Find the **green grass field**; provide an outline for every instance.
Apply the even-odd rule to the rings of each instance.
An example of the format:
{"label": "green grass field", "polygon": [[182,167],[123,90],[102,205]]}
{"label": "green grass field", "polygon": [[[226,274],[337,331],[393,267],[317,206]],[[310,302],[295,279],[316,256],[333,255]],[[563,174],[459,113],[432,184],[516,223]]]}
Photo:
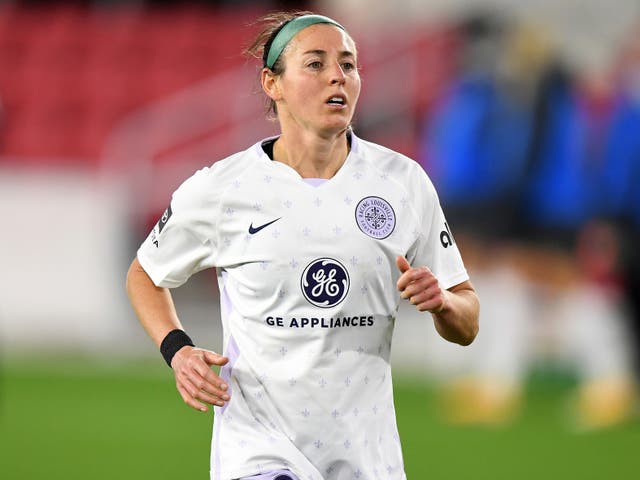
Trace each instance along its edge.
{"label": "green grass field", "polygon": [[[171,374],[161,362],[125,362],[109,365],[94,361],[49,359],[40,361],[8,361],[0,366],[0,479],[203,479],[208,479],[211,414],[201,414],[186,407],[175,391]],[[530,382],[526,404],[521,416],[513,425],[500,428],[456,427],[445,424],[437,415],[435,388],[423,381],[415,381],[396,373],[396,404],[408,478],[412,480],[431,479],[617,479],[640,478],[640,426],[637,422],[599,432],[576,433],[563,418],[570,385],[564,382],[537,379]]]}

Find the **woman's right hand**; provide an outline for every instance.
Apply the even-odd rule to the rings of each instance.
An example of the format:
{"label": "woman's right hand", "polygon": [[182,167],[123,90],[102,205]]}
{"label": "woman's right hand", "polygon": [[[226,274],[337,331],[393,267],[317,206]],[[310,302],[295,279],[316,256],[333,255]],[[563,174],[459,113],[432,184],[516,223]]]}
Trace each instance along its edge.
{"label": "woman's right hand", "polygon": [[228,363],[228,358],[211,351],[189,346],[185,346],[176,353],[171,361],[171,366],[174,371],[177,389],[186,404],[197,410],[204,412],[208,411],[206,404],[218,406],[223,406],[230,398],[227,385],[216,372],[211,369],[212,366],[222,366]]}

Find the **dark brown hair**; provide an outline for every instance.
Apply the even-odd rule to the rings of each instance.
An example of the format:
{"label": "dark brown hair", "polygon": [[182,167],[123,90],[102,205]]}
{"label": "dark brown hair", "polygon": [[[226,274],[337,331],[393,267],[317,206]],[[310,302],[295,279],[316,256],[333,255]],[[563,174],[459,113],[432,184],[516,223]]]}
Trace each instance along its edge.
{"label": "dark brown hair", "polygon": [[[265,15],[257,20],[255,24],[261,24],[262,27],[250,45],[244,49],[243,53],[246,57],[261,59],[263,68],[265,67],[268,54],[272,43],[279,31],[290,21],[297,17],[314,14],[309,11],[294,11],[292,12],[276,12]],[[280,75],[284,72],[285,66],[281,55],[270,70],[276,75]],[[277,115],[276,103],[273,100],[267,97],[266,106],[267,114]]]}

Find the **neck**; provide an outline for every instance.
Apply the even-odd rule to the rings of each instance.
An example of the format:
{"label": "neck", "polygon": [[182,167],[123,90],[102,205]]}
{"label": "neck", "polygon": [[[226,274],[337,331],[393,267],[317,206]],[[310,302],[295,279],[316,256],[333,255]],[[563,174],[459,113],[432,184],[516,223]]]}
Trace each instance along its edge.
{"label": "neck", "polygon": [[295,134],[283,132],[274,145],[274,160],[287,164],[298,172],[302,178],[319,178],[328,179],[333,177],[344,163],[349,152],[346,130],[329,137],[322,137],[305,134]]}

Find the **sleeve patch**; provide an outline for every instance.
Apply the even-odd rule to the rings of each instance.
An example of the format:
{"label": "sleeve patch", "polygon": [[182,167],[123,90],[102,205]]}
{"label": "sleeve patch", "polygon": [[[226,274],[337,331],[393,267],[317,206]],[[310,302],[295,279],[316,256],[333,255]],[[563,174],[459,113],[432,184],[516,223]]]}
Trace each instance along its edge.
{"label": "sleeve patch", "polygon": [[172,214],[172,212],[171,205],[169,205],[158,222],[158,235],[160,234],[170,218]]}
{"label": "sleeve patch", "polygon": [[440,241],[443,247],[447,248],[452,245],[455,244],[455,241],[452,234],[447,222],[444,223],[445,227],[445,231],[444,229],[440,234]]}

